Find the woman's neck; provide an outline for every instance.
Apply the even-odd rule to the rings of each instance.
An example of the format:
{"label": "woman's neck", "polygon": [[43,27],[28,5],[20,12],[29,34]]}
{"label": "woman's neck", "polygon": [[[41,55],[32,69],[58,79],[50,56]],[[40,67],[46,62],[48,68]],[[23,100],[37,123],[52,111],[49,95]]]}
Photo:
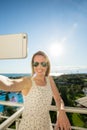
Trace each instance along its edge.
{"label": "woman's neck", "polygon": [[35,78],[36,80],[40,80],[44,81],[45,80],[45,76],[36,76]]}
{"label": "woman's neck", "polygon": [[37,85],[42,85],[40,86],[46,85],[46,80],[45,76],[36,76],[34,79]]}

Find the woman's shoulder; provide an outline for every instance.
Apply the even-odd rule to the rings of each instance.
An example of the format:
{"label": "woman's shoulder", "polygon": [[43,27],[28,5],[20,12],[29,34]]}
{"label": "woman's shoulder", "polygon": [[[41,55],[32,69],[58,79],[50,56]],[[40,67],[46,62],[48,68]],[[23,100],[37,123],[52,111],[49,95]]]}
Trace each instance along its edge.
{"label": "woman's shoulder", "polygon": [[53,77],[54,76],[49,75],[51,76],[48,76],[49,81],[51,85],[54,85],[55,83]]}
{"label": "woman's shoulder", "polygon": [[48,77],[47,75],[47,79],[52,80],[53,80],[53,78],[50,74]]}
{"label": "woman's shoulder", "polygon": [[51,86],[51,83],[53,80],[52,76],[48,75],[50,76],[46,76],[47,83],[48,82]]}
{"label": "woman's shoulder", "polygon": [[29,92],[31,88],[32,84],[32,82],[31,77],[23,77],[24,82],[25,86],[24,84],[24,90],[23,88],[22,93],[25,97]]}
{"label": "woman's shoulder", "polygon": [[26,76],[24,77],[23,78],[24,84],[29,87],[32,85],[32,77],[30,76]]}

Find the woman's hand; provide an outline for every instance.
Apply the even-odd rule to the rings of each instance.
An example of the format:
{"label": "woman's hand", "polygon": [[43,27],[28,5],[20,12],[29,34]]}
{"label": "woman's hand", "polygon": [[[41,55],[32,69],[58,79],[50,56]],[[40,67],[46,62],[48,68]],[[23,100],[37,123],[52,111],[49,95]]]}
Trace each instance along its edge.
{"label": "woman's hand", "polygon": [[54,129],[55,130],[71,130],[71,126],[67,116],[64,110],[60,110],[58,114],[56,125]]}

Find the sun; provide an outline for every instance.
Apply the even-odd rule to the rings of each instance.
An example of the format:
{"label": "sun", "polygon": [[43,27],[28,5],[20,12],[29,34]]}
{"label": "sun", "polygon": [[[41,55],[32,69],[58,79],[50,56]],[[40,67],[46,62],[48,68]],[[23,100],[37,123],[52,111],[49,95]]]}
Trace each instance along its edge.
{"label": "sun", "polygon": [[54,56],[59,56],[63,54],[63,45],[58,43],[59,44],[55,43],[53,44],[51,44],[49,48],[49,51],[52,57],[53,56],[56,57]]}

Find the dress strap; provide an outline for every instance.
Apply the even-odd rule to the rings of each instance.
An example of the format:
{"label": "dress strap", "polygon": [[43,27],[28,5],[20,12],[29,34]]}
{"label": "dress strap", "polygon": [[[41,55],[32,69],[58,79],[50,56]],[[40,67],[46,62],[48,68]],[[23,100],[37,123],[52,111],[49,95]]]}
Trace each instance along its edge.
{"label": "dress strap", "polygon": [[46,81],[48,86],[51,86],[49,77],[46,77]]}
{"label": "dress strap", "polygon": [[34,82],[33,77],[31,77],[32,85],[32,86],[36,86],[35,84],[35,80]]}

